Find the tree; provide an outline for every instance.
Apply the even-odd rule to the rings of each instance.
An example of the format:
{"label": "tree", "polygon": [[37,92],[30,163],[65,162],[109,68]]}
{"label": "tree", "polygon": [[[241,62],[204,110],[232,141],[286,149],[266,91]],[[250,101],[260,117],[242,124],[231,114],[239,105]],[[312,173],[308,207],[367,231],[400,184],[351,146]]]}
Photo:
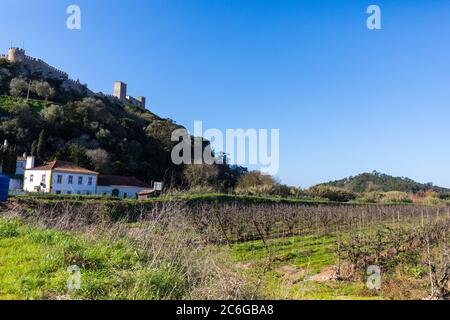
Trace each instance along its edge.
{"label": "tree", "polygon": [[36,153],[37,151],[37,156],[40,160],[44,160],[46,151],[46,137],[45,132],[46,131],[42,130],[39,135],[37,147]]}
{"label": "tree", "polygon": [[6,80],[7,78],[11,76],[11,74],[9,70],[5,68],[1,67],[0,68],[0,82],[2,82]]}
{"label": "tree", "polygon": [[91,160],[93,166],[94,166],[95,170],[102,173],[106,173],[110,171],[111,167],[111,162],[110,157],[107,151],[103,149],[99,148],[98,149],[88,150],[86,152],[87,157]]}
{"label": "tree", "polygon": [[55,123],[59,124],[63,122],[64,116],[64,112],[62,107],[61,106],[53,104],[47,107],[46,107],[40,111],[40,115],[44,121],[48,122],[49,123]]}
{"label": "tree", "polygon": [[13,96],[18,97],[22,97],[26,96],[28,89],[28,85],[27,81],[23,78],[13,78],[10,83],[10,94]]}
{"label": "tree", "polygon": [[34,140],[31,147],[31,155],[35,157],[37,157],[38,151],[37,153],[38,147],[38,141],[36,140]]}
{"label": "tree", "polygon": [[57,151],[55,155],[55,159],[59,160],[72,162],[82,167],[89,168],[93,167],[92,163],[90,159],[86,153],[86,149],[77,145],[73,144],[66,144],[64,147]]}
{"label": "tree", "polygon": [[5,68],[1,67],[0,68],[0,93],[4,94],[7,88],[9,81],[8,79],[10,78],[11,74],[9,70]]}
{"label": "tree", "polygon": [[47,100],[55,95],[55,91],[54,89],[48,82],[44,81],[34,81],[31,87],[33,92],[37,95],[42,98],[44,98]]}
{"label": "tree", "polygon": [[356,194],[351,191],[341,188],[331,186],[323,185],[317,185],[312,187],[304,192],[309,196],[323,198],[333,201],[340,202],[347,202],[356,198]]}
{"label": "tree", "polygon": [[264,174],[259,171],[252,171],[242,175],[239,179],[237,185],[238,188],[243,189],[264,185],[268,186],[272,186],[277,184],[276,180],[271,176],[269,175]]}
{"label": "tree", "polygon": [[218,185],[218,179],[219,171],[217,165],[199,164],[193,164],[186,166],[183,172],[183,177],[185,182],[190,188],[207,187],[211,187],[217,189]]}
{"label": "tree", "polygon": [[0,161],[2,165],[3,174],[10,175],[14,175],[16,170],[16,163],[17,159],[16,152],[16,146],[1,146],[1,150],[0,153],[1,157]]}

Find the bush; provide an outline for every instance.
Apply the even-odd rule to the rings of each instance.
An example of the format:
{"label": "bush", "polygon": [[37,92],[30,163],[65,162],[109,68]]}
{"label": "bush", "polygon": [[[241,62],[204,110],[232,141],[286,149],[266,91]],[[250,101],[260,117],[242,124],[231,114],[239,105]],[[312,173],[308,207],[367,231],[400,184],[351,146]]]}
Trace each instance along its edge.
{"label": "bush", "polygon": [[356,194],[348,190],[336,187],[322,185],[314,186],[304,192],[309,196],[327,199],[331,201],[342,202],[347,202],[356,198]]}
{"label": "bush", "polygon": [[55,91],[49,83],[45,81],[34,81],[31,88],[34,93],[38,96],[46,99],[46,100],[54,96],[55,95]]}
{"label": "bush", "polygon": [[26,80],[22,78],[15,78],[11,80],[10,85],[10,92],[12,96],[18,97],[22,97],[26,95],[28,88],[28,84]]}
{"label": "bush", "polygon": [[383,193],[381,192],[371,191],[373,192],[367,192],[360,194],[356,200],[359,203],[379,203],[383,197]]}
{"label": "bush", "polygon": [[381,200],[382,203],[411,203],[412,201],[406,192],[395,191],[391,191],[383,194],[383,196]]}

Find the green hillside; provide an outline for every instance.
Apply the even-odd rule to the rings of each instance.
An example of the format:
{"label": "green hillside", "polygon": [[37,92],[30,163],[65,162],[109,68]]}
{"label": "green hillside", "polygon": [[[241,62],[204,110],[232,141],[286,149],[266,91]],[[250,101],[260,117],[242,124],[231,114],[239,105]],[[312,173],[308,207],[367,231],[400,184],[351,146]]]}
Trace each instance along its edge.
{"label": "green hillside", "polygon": [[391,191],[414,192],[414,193],[422,191],[433,190],[441,194],[449,193],[450,189],[435,186],[431,183],[420,183],[408,178],[402,177],[395,177],[375,171],[371,173],[363,173],[353,177],[350,177],[322,184],[325,185],[343,188],[355,192],[381,191],[386,192]]}
{"label": "green hillside", "polygon": [[[0,59],[0,141],[7,139],[11,150],[0,150],[0,155],[7,154],[10,164],[2,163],[10,172],[3,172],[11,175],[15,170],[15,155],[20,155],[25,152],[36,156],[38,164],[56,159],[74,162],[86,168],[107,174],[134,176],[144,182],[163,181],[169,186],[183,187],[183,166],[175,166],[171,160],[171,152],[176,142],[171,141],[172,131],[183,127],[170,119],[164,119],[141,107],[124,106],[101,96],[89,97],[78,92],[67,91],[59,80],[44,78],[38,74],[23,74],[19,64]],[[218,185],[230,187],[230,177],[234,174],[227,174],[233,169],[223,164],[218,170]],[[204,141],[204,146],[208,145],[208,141]]]}

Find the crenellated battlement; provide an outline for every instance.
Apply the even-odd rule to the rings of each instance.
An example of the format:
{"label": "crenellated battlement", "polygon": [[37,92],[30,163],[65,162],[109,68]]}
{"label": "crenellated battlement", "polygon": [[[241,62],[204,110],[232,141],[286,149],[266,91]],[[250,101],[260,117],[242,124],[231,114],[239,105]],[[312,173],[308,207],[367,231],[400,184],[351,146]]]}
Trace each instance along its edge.
{"label": "crenellated battlement", "polygon": [[40,59],[35,58],[25,54],[25,50],[18,48],[9,48],[8,53],[6,56],[10,62],[17,62],[22,63],[25,68],[28,72],[33,73],[42,73],[42,75],[53,78],[57,78],[65,80],[70,79],[67,73],[46,63],[46,62]]}
{"label": "crenellated battlement", "polygon": [[62,86],[67,90],[71,89],[80,92],[86,92],[87,95],[93,97],[97,96],[109,99],[113,102],[124,105],[128,104],[134,106],[145,107],[146,101],[145,97],[141,96],[135,98],[126,94],[127,86],[124,82],[116,81],[114,85],[113,95],[101,93],[95,93],[88,89],[86,84],[81,84],[79,80],[70,79],[68,73],[61,70],[50,65],[44,61],[30,56],[26,54],[24,49],[15,47],[11,47],[8,51],[7,55],[0,55],[0,58],[4,58],[11,62],[16,62],[21,64],[22,70],[30,75],[35,74],[42,74],[44,77],[63,80]]}

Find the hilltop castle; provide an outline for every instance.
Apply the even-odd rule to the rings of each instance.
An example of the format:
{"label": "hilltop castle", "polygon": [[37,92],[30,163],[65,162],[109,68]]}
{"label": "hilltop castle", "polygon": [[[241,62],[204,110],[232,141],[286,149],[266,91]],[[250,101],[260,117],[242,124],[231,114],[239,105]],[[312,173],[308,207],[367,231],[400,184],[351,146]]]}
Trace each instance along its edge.
{"label": "hilltop castle", "polygon": [[0,54],[0,59],[5,59],[10,62],[14,62],[19,64],[23,73],[29,75],[39,75],[46,78],[56,79],[62,81],[62,86],[66,91],[73,90],[85,94],[90,97],[101,97],[109,99],[111,102],[140,107],[145,107],[146,102],[146,98],[142,96],[136,98],[127,95],[127,84],[121,81],[115,81],[114,84],[113,95],[111,95],[100,93],[95,93],[88,89],[86,85],[74,80],[70,79],[68,74],[46,63],[45,61],[31,57],[25,54],[25,50],[20,48],[16,48],[9,48],[8,53],[5,55]]}

